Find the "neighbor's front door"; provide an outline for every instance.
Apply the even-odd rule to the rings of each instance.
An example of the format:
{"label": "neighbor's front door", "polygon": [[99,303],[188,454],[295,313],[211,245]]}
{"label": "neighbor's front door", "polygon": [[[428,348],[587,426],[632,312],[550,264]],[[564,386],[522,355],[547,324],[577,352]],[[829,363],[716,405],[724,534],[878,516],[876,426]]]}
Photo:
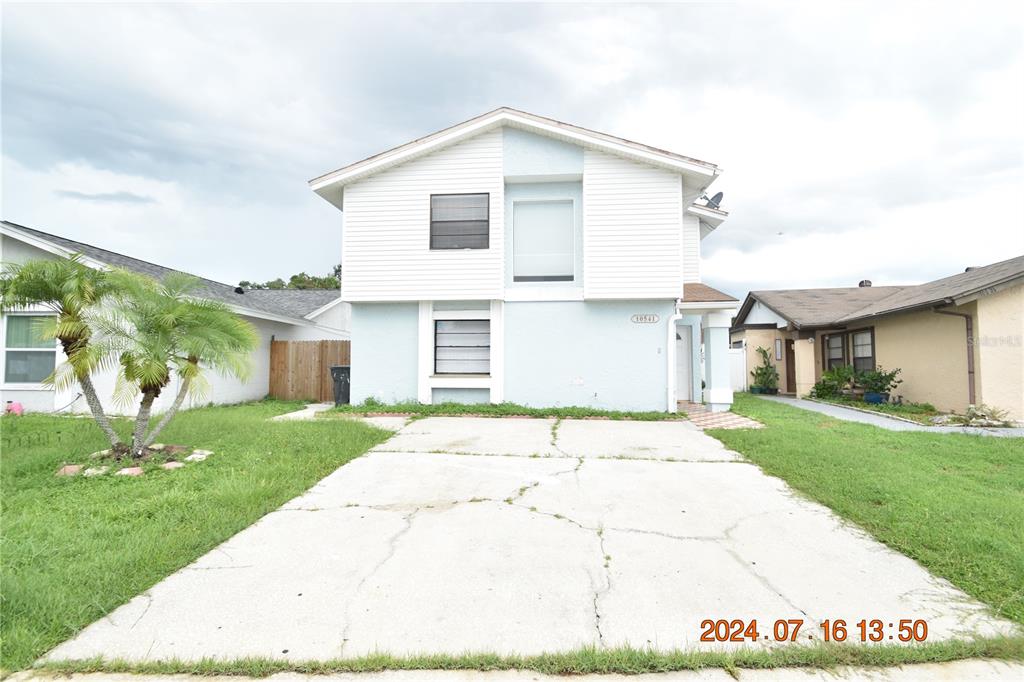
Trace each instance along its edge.
{"label": "neighbor's front door", "polygon": [[786,366],[785,370],[786,374],[786,391],[789,393],[796,393],[795,356],[794,341],[790,338],[786,343],[785,360]]}

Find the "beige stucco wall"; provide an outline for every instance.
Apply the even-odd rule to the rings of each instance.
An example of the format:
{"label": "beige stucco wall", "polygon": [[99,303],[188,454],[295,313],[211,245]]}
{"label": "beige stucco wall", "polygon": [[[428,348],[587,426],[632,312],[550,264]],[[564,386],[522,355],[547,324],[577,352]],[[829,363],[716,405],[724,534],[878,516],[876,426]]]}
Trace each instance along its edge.
{"label": "beige stucco wall", "polygon": [[978,394],[978,402],[1009,411],[1008,417],[1024,422],[1024,284],[981,298],[977,302],[977,311],[975,335],[975,346],[980,362],[976,370],[983,388]]}
{"label": "beige stucco wall", "polygon": [[[874,322],[877,365],[887,370],[899,368],[903,371],[899,376],[903,381],[894,393],[907,401],[931,403],[940,410],[963,412],[969,403],[968,394],[966,325],[964,318],[936,313],[930,310],[880,318]],[[976,305],[972,303],[949,310],[974,315]],[[980,394],[982,382],[976,375],[976,391]]]}
{"label": "beige stucco wall", "polygon": [[[779,392],[785,392],[786,384],[785,339],[789,337],[789,331],[777,329],[746,329],[730,333],[730,342],[745,340],[745,350],[746,368],[748,385],[752,380],[750,373],[753,369],[761,364],[761,359],[757,351],[757,347],[763,347],[769,350],[771,360],[779,373]],[[775,351],[775,339],[783,339],[782,360],[776,360]]]}

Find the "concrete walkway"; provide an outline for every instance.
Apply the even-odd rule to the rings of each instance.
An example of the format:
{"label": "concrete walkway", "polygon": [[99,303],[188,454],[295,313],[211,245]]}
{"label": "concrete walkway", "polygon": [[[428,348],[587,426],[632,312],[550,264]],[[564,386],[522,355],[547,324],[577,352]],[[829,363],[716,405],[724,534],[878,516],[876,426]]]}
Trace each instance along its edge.
{"label": "concrete walkway", "polygon": [[837,419],[867,424],[894,431],[914,431],[934,433],[956,433],[974,435],[1000,437],[1024,437],[1024,428],[991,428],[948,426],[931,426],[913,423],[897,419],[893,419],[881,414],[871,414],[841,406],[785,396],[756,395],[762,399],[777,402],[806,410],[820,413]]}
{"label": "concrete walkway", "polygon": [[[258,678],[261,682],[564,682],[568,679],[574,682],[736,682],[838,682],[915,682],[924,680],[957,682],[991,680],[1019,681],[1024,678],[1024,664],[1000,661],[966,660],[939,664],[908,665],[888,668],[840,667],[828,670],[817,670],[805,668],[771,669],[738,669],[733,676],[721,669],[709,669],[638,675],[602,675],[594,674],[575,676],[550,675],[529,671],[488,671],[456,670],[452,671],[426,670],[323,674],[278,673],[266,678]],[[148,675],[91,673],[58,676],[61,682],[256,682],[255,678],[232,676]],[[11,676],[12,682],[52,682],[58,678],[45,672],[25,671]]]}
{"label": "concrete walkway", "polygon": [[987,607],[836,517],[826,508],[796,496],[789,488],[687,422],[460,418],[428,418],[412,422],[372,452],[340,468],[309,490],[48,653],[49,661],[101,657],[131,661],[269,658],[307,662],[387,652],[396,655],[481,652],[524,655],[626,645],[664,650],[779,646],[767,638],[741,643],[701,642],[703,619],[757,619],[766,638],[777,619],[803,619],[800,643],[821,641],[820,621],[844,617],[851,625],[862,618],[927,620],[929,641],[1017,633],[1017,625],[992,616]]}

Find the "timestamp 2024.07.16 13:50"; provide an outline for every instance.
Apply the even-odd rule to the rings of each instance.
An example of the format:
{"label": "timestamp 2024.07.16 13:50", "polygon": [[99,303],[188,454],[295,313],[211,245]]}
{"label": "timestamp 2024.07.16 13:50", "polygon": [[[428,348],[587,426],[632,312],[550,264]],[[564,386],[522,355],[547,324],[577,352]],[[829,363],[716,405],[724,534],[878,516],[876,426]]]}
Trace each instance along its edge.
{"label": "timestamp 2024.07.16 13:50", "polygon": [[[928,622],[921,619],[901,619],[893,621],[866,618],[849,625],[845,619],[827,619],[817,624],[817,630],[825,642],[842,642],[847,641],[874,642],[897,641],[906,643],[926,641],[928,634]],[[763,626],[755,619],[706,619],[701,622],[701,642],[751,642],[761,640],[771,640],[781,642],[797,642],[803,633],[804,638],[813,639],[814,624],[808,625],[804,619],[779,619]]]}

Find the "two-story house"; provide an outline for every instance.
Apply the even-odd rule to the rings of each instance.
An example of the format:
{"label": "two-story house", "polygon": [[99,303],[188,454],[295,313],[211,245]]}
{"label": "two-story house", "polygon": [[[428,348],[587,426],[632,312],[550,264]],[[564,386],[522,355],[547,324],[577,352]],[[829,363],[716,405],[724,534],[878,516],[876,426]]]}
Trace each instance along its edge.
{"label": "two-story house", "polygon": [[731,405],[727,333],[737,300],[700,283],[701,242],[728,214],[700,201],[721,170],[714,164],[508,108],[502,108],[310,180],[311,189],[343,212],[342,299],[352,304],[352,401],[513,402],[534,406],[577,405],[614,409],[676,411],[678,401],[702,401],[719,410]]}

